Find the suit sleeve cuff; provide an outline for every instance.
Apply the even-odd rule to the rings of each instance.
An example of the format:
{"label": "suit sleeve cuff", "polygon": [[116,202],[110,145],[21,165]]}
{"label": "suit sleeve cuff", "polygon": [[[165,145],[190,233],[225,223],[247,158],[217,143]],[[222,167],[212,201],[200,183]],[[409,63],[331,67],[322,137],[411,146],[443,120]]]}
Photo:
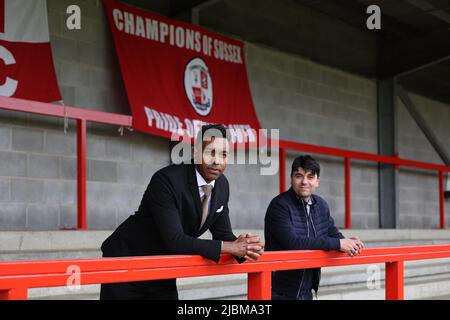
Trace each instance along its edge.
{"label": "suit sleeve cuff", "polygon": [[329,238],[330,240],[330,250],[329,248],[330,252],[332,250],[340,250],[340,239],[336,238]]}

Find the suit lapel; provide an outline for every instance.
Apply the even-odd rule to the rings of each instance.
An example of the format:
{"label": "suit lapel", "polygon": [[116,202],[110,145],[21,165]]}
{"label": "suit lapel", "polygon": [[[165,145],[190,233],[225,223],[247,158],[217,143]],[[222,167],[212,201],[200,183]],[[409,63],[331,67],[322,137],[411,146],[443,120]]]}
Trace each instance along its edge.
{"label": "suit lapel", "polygon": [[189,187],[191,193],[195,208],[197,227],[200,225],[202,213],[201,199],[200,198],[197,180],[196,176],[195,165],[191,164],[187,166],[187,170]]}

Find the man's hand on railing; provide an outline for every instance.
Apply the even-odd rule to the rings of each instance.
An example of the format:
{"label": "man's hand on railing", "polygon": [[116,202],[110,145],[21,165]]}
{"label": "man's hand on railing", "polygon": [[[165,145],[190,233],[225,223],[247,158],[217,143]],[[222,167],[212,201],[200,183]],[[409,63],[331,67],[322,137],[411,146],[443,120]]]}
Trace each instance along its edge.
{"label": "man's hand on railing", "polygon": [[244,257],[244,258],[252,261],[256,261],[260,256],[263,252],[264,248],[264,244],[260,242],[260,237],[249,233],[247,234],[241,234],[235,241],[231,242],[223,241],[222,253],[226,253],[231,254],[238,257]]}
{"label": "man's hand on railing", "polygon": [[358,245],[359,251],[358,250],[358,255],[362,253],[362,252],[365,247],[365,246],[361,240],[360,241],[359,237],[355,236],[354,237],[350,237],[350,239],[355,240],[357,245]]}
{"label": "man's hand on railing", "polygon": [[247,253],[244,257],[245,259],[253,261],[257,261],[264,251],[264,243],[260,242],[260,236],[249,233],[245,234],[241,234],[238,239],[240,238],[244,238],[248,244],[247,249]]}
{"label": "man's hand on railing", "polygon": [[340,251],[347,253],[350,257],[356,256],[360,254],[363,250],[364,249],[364,245],[360,239],[356,237],[352,237],[350,238],[340,239]]}

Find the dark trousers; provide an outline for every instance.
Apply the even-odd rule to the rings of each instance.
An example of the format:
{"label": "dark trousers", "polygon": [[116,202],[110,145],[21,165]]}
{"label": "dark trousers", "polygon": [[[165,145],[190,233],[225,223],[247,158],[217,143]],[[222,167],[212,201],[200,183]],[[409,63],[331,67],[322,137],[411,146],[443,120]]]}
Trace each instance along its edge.
{"label": "dark trousers", "polygon": [[151,281],[133,282],[102,284],[100,294],[100,300],[178,300],[178,294],[176,286],[176,279],[171,279],[169,280],[161,280]]}
{"label": "dark trousers", "polygon": [[[178,300],[178,294],[176,284],[176,279],[166,279],[162,280],[141,281],[133,282],[114,283],[106,284],[101,284],[100,300]],[[143,254],[133,251],[125,241],[115,241],[111,244],[108,244],[104,249],[102,244],[103,257],[117,257],[138,256]]]}
{"label": "dark trousers", "polygon": [[272,300],[313,300],[313,295],[311,290],[300,291],[300,292],[298,296],[274,291],[272,289]]}

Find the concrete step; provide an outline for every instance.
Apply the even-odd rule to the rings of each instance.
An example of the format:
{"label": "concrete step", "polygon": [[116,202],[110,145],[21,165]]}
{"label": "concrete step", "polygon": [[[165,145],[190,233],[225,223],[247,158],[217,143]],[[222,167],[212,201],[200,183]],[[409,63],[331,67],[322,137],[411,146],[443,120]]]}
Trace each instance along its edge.
{"label": "concrete step", "polygon": [[0,253],[0,261],[27,261],[31,260],[68,259],[79,259],[102,258],[102,253],[98,249],[94,250],[89,250],[85,249],[83,250],[51,251],[16,251],[4,252]]}
{"label": "concrete step", "polygon": [[[359,283],[366,282],[375,272],[379,272],[378,278],[383,282],[385,278],[385,264],[379,263],[380,264],[358,265],[322,268],[322,272],[321,285],[335,285],[353,283]],[[424,276],[432,274],[450,274],[450,258],[443,259],[437,259],[413,261],[409,261],[405,262],[404,278],[410,278]]]}
{"label": "concrete step", "polygon": [[[450,274],[440,274],[438,275],[433,275],[409,278],[410,279],[405,278],[405,287],[404,292],[406,300],[427,299],[438,296],[444,296],[450,293]],[[365,283],[355,283],[353,284],[337,285],[325,286],[321,286],[318,296],[319,300],[383,300],[385,297],[385,287],[383,282],[378,288],[369,289]]]}
{"label": "concrete step", "polygon": [[[450,300],[450,275],[434,275],[424,277],[405,280],[405,300]],[[351,284],[347,285],[327,286],[320,286],[318,300],[384,300],[385,296],[384,284],[375,289],[369,289],[360,284]],[[180,299],[185,300],[200,299],[219,300],[243,300],[247,299],[247,294],[238,294],[214,297],[213,295],[208,295],[201,291],[197,297],[189,297],[180,287]],[[58,295],[33,298],[39,300],[98,300],[98,293],[81,293],[76,295]],[[197,290],[202,290],[198,286]],[[208,292],[212,289],[208,288]]]}
{"label": "concrete step", "polygon": [[[88,231],[0,231],[0,259],[5,253],[18,252],[75,251],[84,251],[99,250],[101,244],[113,231],[102,231],[90,230]],[[431,244],[450,243],[450,229],[442,230],[393,229],[378,229],[376,230],[340,230],[346,237],[357,235],[367,244],[381,246],[387,244],[392,245],[409,243],[410,244]],[[250,232],[260,235],[264,242],[264,234],[263,230],[240,230],[238,229],[233,231],[237,235],[243,233]],[[211,235],[207,232],[200,238],[205,239],[211,238]]]}
{"label": "concrete step", "polygon": [[439,296],[435,296],[427,298],[417,299],[418,300],[450,300],[450,294],[444,294],[446,295]]}
{"label": "concrete step", "polygon": [[[183,300],[196,300],[224,298],[228,296],[233,296],[246,295],[247,289],[247,274],[237,274],[235,275],[213,276],[189,278],[183,278],[177,279],[177,285],[179,293],[179,298]],[[29,289],[29,299],[33,300],[62,299],[81,299],[94,300],[99,298],[100,285],[86,285],[76,288],[59,287],[47,288],[37,288]]]}
{"label": "concrete step", "polygon": [[77,288],[60,287],[42,288],[33,288],[28,290],[28,299],[31,300],[98,300],[100,291],[100,285],[84,285]]}
{"label": "concrete step", "polygon": [[[419,278],[405,279],[405,287],[404,292],[406,300],[450,300],[450,277],[449,273],[444,275],[439,275],[427,276]],[[385,300],[385,288],[383,283],[379,288],[370,289],[360,283],[355,283],[353,284],[342,285],[322,286],[320,287],[317,299],[322,300]],[[230,299],[235,300],[245,300],[247,297],[245,293],[240,295],[231,296],[220,299],[226,300]]]}

